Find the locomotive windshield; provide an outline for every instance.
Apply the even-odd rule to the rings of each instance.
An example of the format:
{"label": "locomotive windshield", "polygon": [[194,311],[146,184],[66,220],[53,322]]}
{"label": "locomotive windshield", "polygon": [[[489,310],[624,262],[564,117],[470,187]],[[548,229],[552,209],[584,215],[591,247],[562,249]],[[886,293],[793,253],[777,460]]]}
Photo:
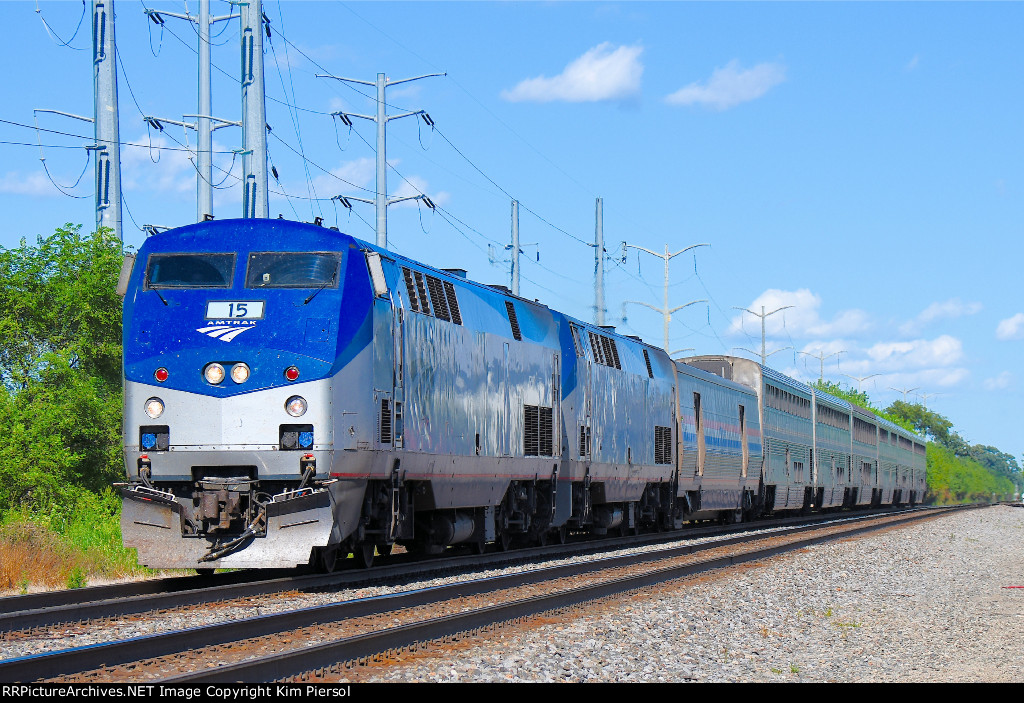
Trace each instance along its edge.
{"label": "locomotive windshield", "polygon": [[196,253],[178,253],[174,254],[151,254],[148,260],[146,275],[146,288],[151,289],[178,288],[230,288],[232,283],[235,259],[235,254],[229,253],[200,254]]}
{"label": "locomotive windshield", "polygon": [[297,253],[263,252],[249,254],[246,282],[246,288],[315,288],[336,287],[338,283],[338,274],[341,257],[340,253],[320,252]]}

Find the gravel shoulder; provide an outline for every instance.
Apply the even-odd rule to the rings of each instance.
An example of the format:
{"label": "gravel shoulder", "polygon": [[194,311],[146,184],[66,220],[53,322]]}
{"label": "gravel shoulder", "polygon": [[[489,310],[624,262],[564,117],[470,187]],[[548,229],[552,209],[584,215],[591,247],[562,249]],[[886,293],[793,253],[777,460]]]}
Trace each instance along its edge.
{"label": "gravel shoulder", "polygon": [[804,549],[797,553],[668,584],[642,594],[613,598],[587,607],[586,612],[539,618],[452,645],[436,646],[373,667],[348,670],[342,680],[365,681],[644,681],[763,682],[768,681],[865,682],[1018,682],[1024,679],[1024,659],[1019,640],[1024,628],[1024,587],[1024,569],[1024,509],[997,506],[934,519],[920,524]]}

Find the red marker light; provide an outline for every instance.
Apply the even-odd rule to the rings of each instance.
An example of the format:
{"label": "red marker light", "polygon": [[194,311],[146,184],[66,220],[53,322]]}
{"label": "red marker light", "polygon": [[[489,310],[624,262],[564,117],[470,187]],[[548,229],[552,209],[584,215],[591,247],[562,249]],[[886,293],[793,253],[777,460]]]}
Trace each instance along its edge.
{"label": "red marker light", "polygon": [[298,379],[299,375],[299,369],[295,366],[290,366],[285,370],[284,374],[287,380],[294,381]]}
{"label": "red marker light", "polygon": [[167,369],[162,366],[155,371],[154,376],[158,382],[164,382],[169,378],[169,373]]}

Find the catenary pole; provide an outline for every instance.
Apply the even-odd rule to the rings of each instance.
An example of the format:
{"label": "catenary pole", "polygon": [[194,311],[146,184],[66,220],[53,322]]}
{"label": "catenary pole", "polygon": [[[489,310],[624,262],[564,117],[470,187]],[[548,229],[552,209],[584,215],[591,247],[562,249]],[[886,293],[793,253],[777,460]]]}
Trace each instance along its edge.
{"label": "catenary pole", "polygon": [[783,306],[767,313],[765,311],[765,306],[761,306],[761,312],[760,314],[745,308],[734,306],[734,309],[742,310],[761,318],[761,364],[765,367],[767,358],[766,349],[766,318],[783,310],[795,307],[791,305]]}
{"label": "catenary pole", "polygon": [[262,0],[250,0],[240,5],[242,48],[242,113],[243,141],[242,145],[243,181],[243,218],[269,218],[265,96],[263,50]]}
{"label": "catenary pole", "polygon": [[669,253],[668,243],[665,247],[665,253],[663,254],[633,244],[623,243],[624,247],[631,247],[655,256],[664,260],[664,282],[663,307],[659,308],[641,301],[626,301],[626,303],[643,305],[661,313],[663,317],[664,348],[667,353],[669,349],[669,329],[672,313],[696,303],[707,302],[706,299],[695,300],[674,308],[669,308],[669,281],[670,273],[669,264],[672,258],[698,247],[710,245],[705,243],[691,245],[674,253]]}
{"label": "catenary pole", "polygon": [[373,201],[352,196],[344,196],[348,200],[372,203],[376,209],[376,244],[382,248],[387,248],[387,207],[398,202],[414,199],[422,199],[427,206],[433,209],[434,205],[425,195],[387,198],[387,190],[386,127],[388,122],[405,117],[423,115],[428,124],[432,124],[424,110],[413,111],[395,115],[387,115],[385,98],[387,88],[400,84],[431,77],[447,75],[443,73],[434,73],[401,80],[387,80],[385,73],[378,73],[375,82],[371,82],[325,74],[316,74],[320,78],[329,78],[341,81],[376,87],[376,112],[374,116],[343,112],[334,112],[332,116],[341,118],[346,124],[351,125],[350,117],[356,117],[376,122],[377,145],[376,158],[376,188],[375,197]]}
{"label": "catenary pole", "polygon": [[604,258],[605,252],[603,234],[603,198],[597,198],[595,208],[595,323],[600,326],[605,325],[604,280]]}
{"label": "catenary pole", "polygon": [[114,5],[113,0],[94,0],[93,5],[93,62],[95,111],[96,193],[95,198],[97,227],[107,227],[112,229],[118,240],[123,241],[118,110]]}
{"label": "catenary pole", "polygon": [[512,235],[511,250],[512,248],[511,269],[512,273],[511,280],[512,293],[517,296],[520,294],[520,252],[518,200],[512,200],[512,211],[511,215]]}

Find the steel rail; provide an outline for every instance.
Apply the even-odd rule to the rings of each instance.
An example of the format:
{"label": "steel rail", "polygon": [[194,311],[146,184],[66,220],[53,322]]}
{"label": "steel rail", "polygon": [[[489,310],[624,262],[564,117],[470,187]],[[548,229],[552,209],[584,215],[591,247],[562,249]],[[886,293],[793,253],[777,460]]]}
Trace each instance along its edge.
{"label": "steel rail", "polygon": [[[555,559],[597,552],[611,548],[626,548],[663,542],[769,529],[785,525],[817,524],[837,519],[837,514],[819,514],[812,516],[780,518],[772,521],[697,527],[676,531],[592,540],[486,554],[482,556],[464,555],[445,558],[403,558],[366,570],[346,570],[329,574],[293,574],[281,577],[281,570],[270,573],[234,572],[212,576],[191,576],[0,598],[0,633],[202,604],[212,602],[298,590],[311,590],[341,586],[352,586],[389,580],[420,577],[465,568],[481,568],[528,561],[540,558]],[[843,514],[841,519],[869,519],[874,514]],[[888,508],[883,514],[897,511]]]}
{"label": "steel rail", "polygon": [[[381,614],[423,605],[549,581],[560,578],[677,557],[743,543],[752,539],[750,534],[701,543],[682,545],[654,551],[607,557],[586,562],[546,567],[523,572],[295,610],[166,633],[158,633],[130,639],[0,661],[0,680],[28,681],[69,675],[92,669],[174,654],[182,651],[264,636],[319,624]],[[831,526],[846,528],[851,524],[880,518],[885,516],[860,516],[824,525],[804,525],[762,532],[756,538],[778,538],[813,529],[824,529]],[[915,511],[902,519],[936,516],[946,511]],[[868,526],[874,529],[899,522],[890,520],[880,526]],[[847,528],[840,534],[850,534]]]}
{"label": "steel rail", "polygon": [[165,678],[161,683],[220,683],[276,681],[397,649],[401,649],[568,607],[716,569],[770,557],[810,546],[941,515],[945,510],[907,516],[877,525],[864,525],[843,531],[749,551],[745,553],[713,558],[701,562],[668,567],[639,575],[620,578],[551,594],[538,596],[396,627],[227,665]]}

